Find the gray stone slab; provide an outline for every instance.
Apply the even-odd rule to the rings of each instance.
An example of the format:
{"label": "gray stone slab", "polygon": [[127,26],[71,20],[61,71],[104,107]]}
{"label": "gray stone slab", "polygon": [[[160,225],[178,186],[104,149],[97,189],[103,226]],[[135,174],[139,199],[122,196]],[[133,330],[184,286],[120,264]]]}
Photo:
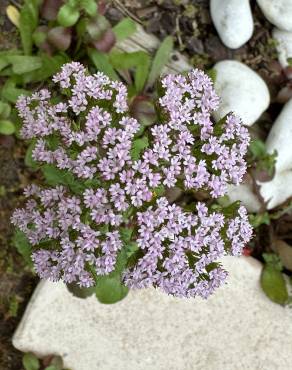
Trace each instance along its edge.
{"label": "gray stone slab", "polygon": [[49,354],[57,354],[62,356],[67,366],[74,370],[246,370],[284,370],[292,368],[292,310],[277,305],[268,300],[260,289],[259,282],[261,267],[260,263],[250,257],[227,257],[223,263],[230,273],[228,284],[218,290],[216,294],[206,301],[199,299],[178,299],[170,297],[153,289],[131,292],[126,299],[114,305],[102,305],[93,297],[84,300],[73,297],[62,283],[41,282],[35,292],[13,339],[14,346],[22,351],[32,351],[41,356]]}

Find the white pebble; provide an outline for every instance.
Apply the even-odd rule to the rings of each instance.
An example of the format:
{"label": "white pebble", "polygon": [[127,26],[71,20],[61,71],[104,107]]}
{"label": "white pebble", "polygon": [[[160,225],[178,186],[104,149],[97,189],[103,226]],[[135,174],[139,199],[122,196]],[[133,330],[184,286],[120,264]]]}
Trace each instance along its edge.
{"label": "white pebble", "polygon": [[215,119],[218,120],[228,113],[232,111],[242,119],[244,125],[251,126],[261,115],[268,107],[270,102],[270,96],[268,88],[264,80],[254,71],[243,63],[236,61],[226,60],[217,63],[214,68],[217,73],[215,81],[215,88],[221,99],[221,102],[218,110],[214,114]]}
{"label": "white pebble", "polygon": [[253,191],[252,186],[250,183],[242,183],[238,186],[234,185],[229,185],[228,188],[227,195],[229,199],[230,203],[232,203],[236,201],[241,201],[242,204],[246,207],[247,211],[251,213],[260,211],[261,205],[256,195]]}
{"label": "white pebble", "polygon": [[287,67],[289,64],[288,58],[292,58],[292,32],[284,31],[278,29],[274,29],[273,32],[273,37],[277,42],[277,46],[276,46],[278,53],[278,58],[280,63],[283,68]]}
{"label": "white pebble", "polygon": [[276,207],[284,202],[292,196],[292,171],[288,170],[289,171],[284,171],[276,174],[272,181],[267,182],[258,184],[262,186],[261,187],[260,192],[262,196],[267,204],[267,209],[272,209]]}
{"label": "white pebble", "polygon": [[252,15],[249,0],[211,0],[210,5],[211,16],[215,27],[223,43],[229,48],[234,49],[241,47],[244,44],[251,38],[254,28]]}
{"label": "white pebble", "polygon": [[275,150],[277,151],[276,166],[276,171],[278,172],[283,171],[288,169],[292,169],[292,147],[291,149],[292,141],[292,99],[290,99],[285,105],[273,125],[266,142],[266,146],[267,150],[271,153]]}
{"label": "white pebble", "polygon": [[281,30],[292,31],[292,0],[256,0],[263,13],[267,19]]}

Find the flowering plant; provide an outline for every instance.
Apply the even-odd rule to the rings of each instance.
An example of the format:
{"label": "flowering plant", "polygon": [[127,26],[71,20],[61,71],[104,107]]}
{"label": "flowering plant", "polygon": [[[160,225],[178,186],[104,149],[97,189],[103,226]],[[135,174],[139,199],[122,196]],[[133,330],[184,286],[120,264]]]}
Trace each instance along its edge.
{"label": "flowering plant", "polygon": [[29,97],[20,97],[17,106],[23,125],[21,132],[23,138],[36,140],[32,158],[41,164],[51,187],[47,188],[31,185],[24,190],[29,199],[24,208],[14,211],[12,222],[25,234],[33,248],[32,259],[40,278],[56,281],[61,279],[68,284],[76,283],[83,288],[95,287],[97,296],[105,301],[101,296],[107,289],[110,294],[118,291],[117,300],[126,294],[128,288],[158,287],[168,294],[180,297],[207,297],[225,281],[227,274],[218,261],[224,254],[239,255],[252,234],[245,208],[236,203],[224,208],[218,206],[213,209],[200,201],[188,206],[171,203],[167,198],[167,190],[175,187],[185,191],[207,191],[213,199],[225,195],[228,183],[239,184],[246,170],[244,158],[249,142],[248,132],[236,115],[229,114],[216,124],[212,123],[211,114],[218,106],[219,101],[209,77],[199,70],[194,70],[186,75],[169,75],[161,79],[157,104],[157,123],[147,130],[128,114],[127,88],[120,82],[112,81],[102,73],[90,75],[80,63],[65,64],[53,80],[56,87],[52,92],[43,89]]}

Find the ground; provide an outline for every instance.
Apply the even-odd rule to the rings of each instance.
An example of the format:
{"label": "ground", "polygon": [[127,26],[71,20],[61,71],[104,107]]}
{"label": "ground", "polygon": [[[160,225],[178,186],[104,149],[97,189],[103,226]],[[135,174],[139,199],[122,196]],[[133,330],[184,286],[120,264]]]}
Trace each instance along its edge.
{"label": "ground", "polygon": [[12,230],[10,223],[10,216],[12,211],[21,201],[21,196],[23,184],[30,175],[24,168],[23,161],[23,151],[19,142],[12,137],[1,137],[0,144],[0,220],[0,307],[0,369],[18,370],[21,369],[21,354],[12,348],[11,339],[12,335],[22,315],[28,300],[36,284],[36,278],[26,267],[21,256],[17,252],[11,242]]}
{"label": "ground", "polygon": [[[268,84],[272,95],[272,104],[263,117],[260,127],[260,135],[264,139],[274,119],[277,115],[283,103],[292,96],[289,80],[291,73],[291,67],[283,71],[276,59],[275,44],[271,36],[272,25],[265,20],[254,1],[251,1],[255,25],[255,31],[251,40],[243,47],[235,51],[227,48],[222,44],[212,24],[208,7],[209,0],[165,0],[155,1],[129,0],[127,1],[112,1],[108,6],[106,15],[113,23],[127,15],[137,20],[144,25],[147,31],[155,34],[161,39],[170,34],[174,36],[176,41],[176,47],[182,52],[189,56],[194,65],[203,68],[210,68],[216,62],[223,59],[236,59],[245,63],[258,72]],[[12,347],[11,338],[35,286],[38,280],[27,267],[13,245],[11,238],[13,230],[9,220],[13,209],[22,203],[22,188],[36,175],[25,168],[24,162],[25,144],[16,138],[0,136],[0,277],[0,370],[21,370],[21,354]],[[10,2],[6,0],[1,0],[0,9],[0,24],[2,30],[0,36],[0,50],[17,46],[18,42],[17,35],[14,27],[5,16],[5,9]],[[255,239],[257,247],[255,255],[261,256],[262,246],[272,232],[284,233],[291,230],[291,216],[283,216],[278,223],[268,227],[264,225]],[[292,239],[290,235],[285,239]]]}
{"label": "ground", "polygon": [[[37,282],[37,280],[33,273],[27,269],[22,258],[13,246],[11,240],[13,230],[10,221],[10,216],[14,208],[21,203],[22,193],[22,189],[24,185],[32,175],[24,166],[23,157],[25,152],[25,148],[23,143],[12,136],[0,136],[0,246],[0,370],[20,370],[22,367],[21,362],[22,354],[14,349],[11,342],[12,335],[23,313],[28,300]],[[0,2],[0,22],[1,26],[0,41],[0,50],[18,46],[17,34],[14,27],[5,16],[5,9],[9,2],[5,0]]]}

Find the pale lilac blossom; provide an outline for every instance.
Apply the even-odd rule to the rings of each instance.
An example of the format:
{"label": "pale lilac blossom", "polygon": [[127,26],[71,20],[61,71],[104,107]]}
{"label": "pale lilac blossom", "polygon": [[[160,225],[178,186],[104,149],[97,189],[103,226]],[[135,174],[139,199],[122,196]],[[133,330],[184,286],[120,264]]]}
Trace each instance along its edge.
{"label": "pale lilac blossom", "polygon": [[[196,69],[185,75],[168,75],[161,80],[163,93],[158,102],[159,122],[147,129],[142,141],[144,145],[136,159],[141,130],[141,124],[129,114],[127,87],[120,82],[111,80],[101,72],[92,75],[77,61],[63,66],[60,72],[52,78],[57,88],[51,94],[46,88],[28,97],[20,97],[17,106],[23,125],[21,131],[22,138],[36,140],[32,155],[33,159],[41,165],[46,165],[61,172],[62,185],[46,188],[30,185],[23,192],[28,199],[23,208],[15,210],[11,220],[26,236],[33,248],[32,257],[36,270],[41,278],[56,281],[61,279],[67,284],[76,282],[82,287],[89,287],[95,284],[95,277],[108,274],[115,270],[119,254],[128,250],[128,243],[137,247],[135,264],[127,265],[122,274],[124,284],[132,288],[158,287],[168,294],[180,297],[192,297],[199,296],[206,298],[226,280],[227,274],[218,262],[225,254],[240,255],[243,248],[251,238],[252,230],[244,207],[236,207],[233,217],[224,215],[224,211],[210,211],[204,203],[197,202],[193,211],[183,209],[184,205],[170,204],[164,194],[166,189],[176,187],[188,192],[201,191],[208,192],[211,198],[218,198],[226,193],[228,184],[240,184],[246,171],[245,156],[249,142],[248,130],[243,127],[239,118],[231,114],[215,125],[210,114],[218,108],[219,99],[208,76]],[[131,230],[130,240],[125,241],[123,230]],[[60,92],[56,100],[56,92],[59,87]]]}

